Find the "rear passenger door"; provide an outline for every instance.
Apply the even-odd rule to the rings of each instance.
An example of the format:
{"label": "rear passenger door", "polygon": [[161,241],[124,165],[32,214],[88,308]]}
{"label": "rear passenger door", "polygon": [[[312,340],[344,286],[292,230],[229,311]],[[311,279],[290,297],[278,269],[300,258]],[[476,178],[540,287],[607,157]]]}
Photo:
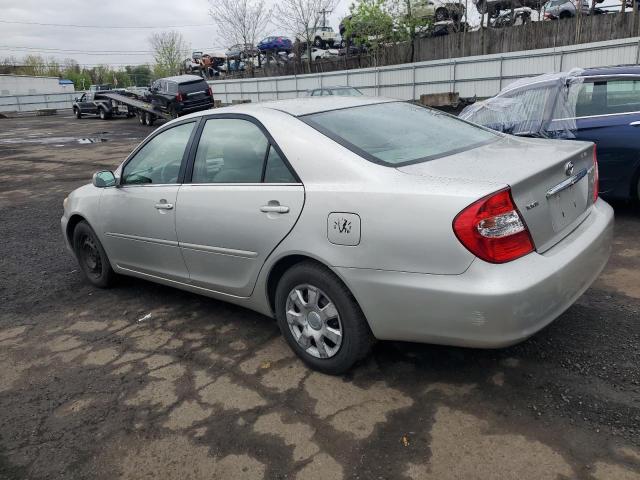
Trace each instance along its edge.
{"label": "rear passenger door", "polygon": [[627,198],[631,192],[632,185],[640,169],[640,77],[615,77],[613,78],[588,78],[581,84],[574,85],[569,88],[577,89],[576,108],[576,139],[592,141],[597,144],[601,192],[612,197]]}
{"label": "rear passenger door", "polygon": [[176,218],[176,226],[180,247],[187,266],[192,284],[220,292],[242,297],[251,295],[259,272],[267,257],[294,226],[302,210],[304,202],[304,187],[288,164],[286,159],[264,127],[249,116],[210,116],[201,126],[200,140],[187,172],[190,183],[185,181],[178,194]]}

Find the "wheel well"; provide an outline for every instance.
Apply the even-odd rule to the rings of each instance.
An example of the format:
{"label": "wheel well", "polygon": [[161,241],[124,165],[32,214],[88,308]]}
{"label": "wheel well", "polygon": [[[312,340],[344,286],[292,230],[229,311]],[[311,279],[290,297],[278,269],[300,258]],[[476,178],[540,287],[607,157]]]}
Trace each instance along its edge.
{"label": "wheel well", "polygon": [[67,238],[70,245],[73,245],[73,233],[78,223],[82,221],[86,221],[81,215],[75,214],[72,215],[67,224],[66,231]]}
{"label": "wheel well", "polygon": [[297,264],[306,261],[310,261],[327,268],[327,266],[319,261],[304,255],[291,255],[278,260],[276,263],[271,269],[267,281],[267,293],[270,306],[272,311],[275,312],[275,296],[278,283],[283,274],[288,270]]}

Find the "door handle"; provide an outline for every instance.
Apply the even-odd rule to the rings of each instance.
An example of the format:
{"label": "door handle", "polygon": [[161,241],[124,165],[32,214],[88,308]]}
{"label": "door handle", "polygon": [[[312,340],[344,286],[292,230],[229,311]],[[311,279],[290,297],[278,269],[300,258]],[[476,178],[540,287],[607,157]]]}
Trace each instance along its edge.
{"label": "door handle", "polygon": [[640,121],[636,121],[629,123],[629,126],[636,127],[640,127]]}
{"label": "door handle", "polygon": [[272,204],[268,205],[265,205],[261,207],[260,206],[260,211],[266,213],[278,213],[282,214],[290,212],[289,211],[289,207],[279,205]]}
{"label": "door handle", "polygon": [[174,205],[169,203],[163,202],[165,203],[162,202],[155,204],[155,208],[159,210],[172,210]]}

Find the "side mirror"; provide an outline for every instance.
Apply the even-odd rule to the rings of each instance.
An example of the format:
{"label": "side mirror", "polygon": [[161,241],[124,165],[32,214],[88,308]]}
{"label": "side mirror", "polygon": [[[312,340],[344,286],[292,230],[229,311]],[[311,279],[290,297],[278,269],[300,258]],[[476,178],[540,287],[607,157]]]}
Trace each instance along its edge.
{"label": "side mirror", "polygon": [[117,182],[114,174],[110,171],[99,171],[94,174],[92,178],[92,183],[95,187],[100,188],[104,188],[108,187],[115,186]]}

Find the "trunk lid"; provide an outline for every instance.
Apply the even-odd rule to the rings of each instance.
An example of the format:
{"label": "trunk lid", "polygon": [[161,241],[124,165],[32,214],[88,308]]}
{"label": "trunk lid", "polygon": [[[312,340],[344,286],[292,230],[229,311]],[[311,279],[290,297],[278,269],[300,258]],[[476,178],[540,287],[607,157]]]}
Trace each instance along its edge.
{"label": "trunk lid", "polygon": [[593,166],[594,149],[592,143],[563,140],[548,140],[507,136],[498,141],[457,154],[398,168],[405,174],[424,175],[495,183],[497,190],[506,185],[510,186],[513,198],[529,230],[537,251],[541,253],[549,249],[567,235],[589,215],[592,206],[595,172]]}

